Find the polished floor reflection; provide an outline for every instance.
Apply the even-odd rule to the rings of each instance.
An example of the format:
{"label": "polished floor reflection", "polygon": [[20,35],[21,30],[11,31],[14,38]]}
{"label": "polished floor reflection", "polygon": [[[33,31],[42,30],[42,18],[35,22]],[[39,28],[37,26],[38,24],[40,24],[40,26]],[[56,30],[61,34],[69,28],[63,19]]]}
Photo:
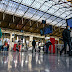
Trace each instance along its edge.
{"label": "polished floor reflection", "polygon": [[49,54],[44,54],[40,53],[42,54],[37,53],[33,53],[33,54],[29,52],[20,52],[22,53],[16,52],[1,52],[0,55],[0,72],[72,72],[72,57],[65,56],[61,56],[61,57],[58,55],[54,55],[50,54],[48,55]]}

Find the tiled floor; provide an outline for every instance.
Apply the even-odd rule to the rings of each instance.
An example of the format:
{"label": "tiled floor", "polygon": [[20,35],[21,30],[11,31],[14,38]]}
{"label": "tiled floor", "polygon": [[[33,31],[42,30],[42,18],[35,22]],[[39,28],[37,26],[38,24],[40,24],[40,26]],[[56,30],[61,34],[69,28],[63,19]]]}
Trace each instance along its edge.
{"label": "tiled floor", "polygon": [[45,54],[33,53],[33,54],[29,52],[20,52],[22,53],[14,52],[8,52],[4,53],[6,52],[1,52],[0,55],[0,72],[72,72],[72,57],[68,57],[67,55],[67,57],[63,56],[60,57],[60,56],[48,54],[50,55],[47,54]]}

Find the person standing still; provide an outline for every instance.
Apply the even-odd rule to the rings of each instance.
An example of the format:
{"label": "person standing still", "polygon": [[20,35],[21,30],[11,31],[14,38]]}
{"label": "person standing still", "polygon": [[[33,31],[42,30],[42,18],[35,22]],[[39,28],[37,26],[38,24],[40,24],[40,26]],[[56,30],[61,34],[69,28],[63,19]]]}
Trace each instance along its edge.
{"label": "person standing still", "polygon": [[64,30],[62,34],[64,43],[64,48],[60,51],[60,55],[62,55],[62,52],[66,50],[66,47],[68,43],[69,49],[69,57],[71,54],[71,41],[70,34],[71,30],[70,32],[70,27],[68,25],[65,30]]}
{"label": "person standing still", "polygon": [[36,43],[34,39],[32,42],[33,49],[32,47],[32,54],[33,52],[34,48],[36,53],[36,51],[35,47]]}

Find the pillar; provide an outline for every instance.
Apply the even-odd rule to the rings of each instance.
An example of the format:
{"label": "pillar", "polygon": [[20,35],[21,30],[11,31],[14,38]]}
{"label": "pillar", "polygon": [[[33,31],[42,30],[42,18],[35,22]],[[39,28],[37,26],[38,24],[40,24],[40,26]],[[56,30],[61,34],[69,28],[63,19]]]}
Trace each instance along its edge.
{"label": "pillar", "polygon": [[12,33],[10,33],[10,43],[12,43]]}
{"label": "pillar", "polygon": [[33,36],[30,36],[29,39],[29,47],[31,47],[32,46]]}

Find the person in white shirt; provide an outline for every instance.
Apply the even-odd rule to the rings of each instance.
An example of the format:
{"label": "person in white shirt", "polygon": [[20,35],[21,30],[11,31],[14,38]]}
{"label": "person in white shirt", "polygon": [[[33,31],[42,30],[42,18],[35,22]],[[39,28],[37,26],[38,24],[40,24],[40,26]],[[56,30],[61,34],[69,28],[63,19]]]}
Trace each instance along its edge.
{"label": "person in white shirt", "polygon": [[40,39],[38,43],[39,49],[39,53],[41,49],[41,47],[40,49],[41,45]]}

